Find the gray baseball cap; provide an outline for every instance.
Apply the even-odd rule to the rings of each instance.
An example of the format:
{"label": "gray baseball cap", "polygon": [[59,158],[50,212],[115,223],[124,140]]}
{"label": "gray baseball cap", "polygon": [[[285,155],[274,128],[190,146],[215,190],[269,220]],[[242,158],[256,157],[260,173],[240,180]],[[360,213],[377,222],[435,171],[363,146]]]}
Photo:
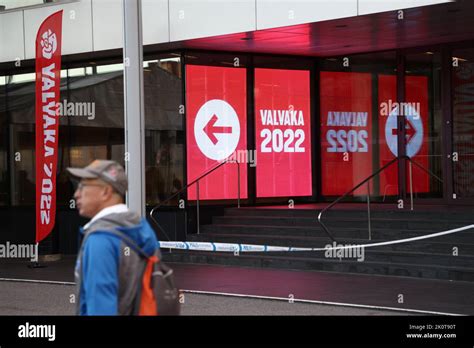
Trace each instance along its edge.
{"label": "gray baseball cap", "polygon": [[67,171],[74,177],[85,179],[100,179],[109,184],[120,194],[124,196],[128,187],[128,181],[123,167],[115,161],[107,160],[95,160],[90,164],[83,168],[67,168]]}

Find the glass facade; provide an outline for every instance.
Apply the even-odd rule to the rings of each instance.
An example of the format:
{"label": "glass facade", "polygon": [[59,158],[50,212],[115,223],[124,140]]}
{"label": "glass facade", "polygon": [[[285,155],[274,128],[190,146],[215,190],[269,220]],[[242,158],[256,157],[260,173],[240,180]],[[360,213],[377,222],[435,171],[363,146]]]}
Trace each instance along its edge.
{"label": "glass facade", "polygon": [[[97,159],[113,159],[124,165],[125,159],[123,97],[123,65],[115,61],[64,64],[61,76],[60,110],[57,179],[57,217],[54,231],[44,243],[65,253],[77,253],[77,228],[86,222],[78,216],[72,199],[74,187],[65,169],[69,167],[82,167]],[[0,208],[0,214],[5,223],[1,228],[1,240],[33,241],[35,228],[35,90],[34,73],[27,71],[20,74],[7,74],[0,76]],[[147,204],[154,205],[180,187],[184,179],[184,144],[182,101],[182,88],[180,54],[150,57],[144,64],[145,106],[145,122],[146,178]],[[15,233],[17,227],[22,234]]]}
{"label": "glass facade", "polygon": [[[322,196],[339,196],[351,189],[377,170],[386,166],[398,156],[398,144],[403,136],[400,132],[400,117],[404,123],[404,137],[405,152],[415,164],[400,161],[384,169],[371,180],[371,184],[362,186],[353,193],[354,198],[366,196],[369,188],[372,196],[379,201],[385,202],[399,196],[400,185],[404,182],[399,180],[400,168],[405,168],[404,180],[406,194],[413,192],[414,198],[443,198],[443,190],[443,120],[441,90],[442,65],[440,52],[422,51],[418,53],[393,52],[388,52],[324,59],[321,65],[320,82],[321,158]],[[405,66],[405,72],[398,71],[399,66]],[[400,81],[404,81],[404,86],[399,85]]]}
{"label": "glass facade", "polygon": [[184,181],[184,132],[183,128],[184,116],[184,109],[182,87],[182,74],[181,57],[177,54],[162,56],[158,56],[144,62],[145,122],[146,205],[155,206],[182,188]]}
{"label": "glass facade", "polygon": [[[398,144],[404,143],[406,153],[416,165],[397,163],[384,170],[367,184],[354,191],[349,201],[364,201],[369,190],[372,198],[379,202],[393,202],[399,198],[402,184],[406,193],[424,201],[451,202],[455,199],[469,202],[474,196],[474,47],[465,44],[459,48],[440,47],[361,54],[344,57],[311,58],[240,55],[194,52],[147,55],[144,62],[145,120],[145,164],[146,206],[158,205],[230,154],[218,159],[219,142],[223,142],[241,164],[241,198],[250,202],[269,203],[298,198],[306,202],[331,201],[398,157]],[[84,166],[97,158],[113,159],[124,165],[123,65],[117,60],[99,62],[67,63],[61,73],[61,89],[60,102],[64,112],[60,117],[57,183],[58,208],[71,212],[72,185],[64,168],[71,166]],[[20,73],[3,72],[0,79],[0,208],[25,207],[33,212],[35,203],[35,89],[33,67]],[[235,199],[237,194],[236,168],[230,165],[226,170],[218,169],[200,188],[201,199],[216,200]],[[235,123],[226,123],[226,109],[235,111]],[[189,200],[196,199],[196,189],[186,193]],[[237,129],[237,142],[231,143]]]}
{"label": "glass facade", "polygon": [[[444,142],[442,129],[443,119],[441,97],[441,55],[439,51],[427,51],[414,54],[406,54],[405,59],[405,101],[410,104],[413,112],[407,116],[408,123],[406,131],[407,147],[407,155],[420,166],[412,165],[411,172],[412,189],[415,197],[436,198],[443,197],[443,146]],[[407,167],[407,192],[410,192],[410,167]],[[430,172],[425,171],[420,168],[422,167]]]}
{"label": "glass facade", "polygon": [[[107,65],[101,66],[90,66],[78,68],[64,69],[61,73],[61,89],[60,102],[62,111],[60,116],[57,177],[57,205],[69,205],[72,197],[73,189],[65,169],[70,166],[85,166],[96,158],[111,159],[124,163],[123,106],[123,82],[121,69],[112,69]],[[3,94],[4,106],[2,121],[6,123],[6,127],[2,128],[7,133],[4,139],[8,142],[9,153],[8,155],[9,179],[8,201],[10,206],[35,206],[35,92],[34,73],[7,76]]]}
{"label": "glass facade", "polygon": [[[386,125],[391,115],[387,110],[391,105],[387,104],[397,101],[396,88],[396,52],[378,53],[345,57],[327,58],[321,61],[319,77],[320,102],[321,176],[321,195],[327,197],[343,195],[376,171],[388,164],[395,158],[396,151],[391,144],[398,138]],[[362,186],[353,192],[353,198],[364,197],[369,193],[385,202],[391,196],[398,196],[397,164],[394,164],[384,170],[367,185]]]}
{"label": "glass facade", "polygon": [[[98,64],[94,63],[62,70],[60,103],[65,113],[60,118],[57,184],[57,205],[69,205],[73,194],[73,189],[65,169],[67,167],[82,167],[97,159],[112,159],[125,165],[123,97],[123,64]],[[181,66],[179,57],[165,57],[145,62],[144,67],[146,137],[145,142],[146,156],[147,204],[156,204],[182,186],[184,171],[184,150],[183,113],[179,111],[182,103]],[[0,205],[33,206],[35,202],[35,94],[34,73],[1,76],[0,83],[0,118],[2,135],[0,145]]]}
{"label": "glass facade", "polygon": [[465,199],[474,197],[474,48],[472,45],[470,48],[458,49],[452,52],[453,59],[452,64],[452,112],[453,124],[452,128],[453,146],[452,162],[453,166],[452,174],[453,178],[453,192],[456,198]]}

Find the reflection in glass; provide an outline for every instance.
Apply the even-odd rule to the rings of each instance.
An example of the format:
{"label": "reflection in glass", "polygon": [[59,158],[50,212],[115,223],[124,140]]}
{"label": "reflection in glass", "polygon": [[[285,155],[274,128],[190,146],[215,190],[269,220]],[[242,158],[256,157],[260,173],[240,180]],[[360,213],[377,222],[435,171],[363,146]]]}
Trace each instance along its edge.
{"label": "reflection in glass", "polygon": [[[443,185],[441,181],[443,177],[442,166],[443,143],[442,138],[441,79],[441,56],[439,52],[423,52],[406,56],[405,101],[414,107],[414,116],[410,115],[406,116],[407,121],[406,129],[407,154],[414,161],[435,175],[431,175],[417,166],[412,166],[412,184],[414,197],[442,197]],[[410,167],[407,165],[407,192],[410,193]]]}
{"label": "reflection in glass", "polygon": [[[324,58],[321,62],[320,82],[321,154],[322,196],[339,196],[350,190],[380,168],[386,165],[396,157],[390,150],[393,136],[396,141],[397,134],[386,136],[386,129],[389,113],[384,113],[381,105],[390,100],[396,101],[396,61],[395,51],[350,56],[348,61],[341,57]],[[365,200],[369,188],[372,199],[385,202],[398,196],[398,186],[397,165],[393,164],[370,181],[370,186],[365,185],[354,191],[352,200]]]}
{"label": "reflection in glass", "polygon": [[173,55],[156,57],[157,59],[144,61],[145,116],[145,139],[146,205],[155,205],[163,201],[182,188],[184,180],[184,142],[182,96],[181,63],[180,58]]}
{"label": "reflection in glass", "polygon": [[453,155],[457,157],[453,157],[453,180],[454,192],[457,198],[461,198],[474,197],[474,48],[458,50],[453,51],[453,57],[457,63],[452,69],[453,120]]}

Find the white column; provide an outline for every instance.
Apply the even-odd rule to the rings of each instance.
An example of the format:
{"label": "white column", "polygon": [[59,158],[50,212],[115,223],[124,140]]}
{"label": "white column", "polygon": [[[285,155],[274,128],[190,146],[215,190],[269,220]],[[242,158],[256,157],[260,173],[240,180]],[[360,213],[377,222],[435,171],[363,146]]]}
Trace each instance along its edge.
{"label": "white column", "polygon": [[144,110],[143,65],[142,25],[141,0],[123,0],[123,38],[124,48],[123,52],[124,60],[124,98],[125,152],[125,164],[127,173],[129,180],[129,187],[126,199],[127,205],[130,209],[138,213],[143,217],[145,214],[145,178],[144,143],[145,133]]}

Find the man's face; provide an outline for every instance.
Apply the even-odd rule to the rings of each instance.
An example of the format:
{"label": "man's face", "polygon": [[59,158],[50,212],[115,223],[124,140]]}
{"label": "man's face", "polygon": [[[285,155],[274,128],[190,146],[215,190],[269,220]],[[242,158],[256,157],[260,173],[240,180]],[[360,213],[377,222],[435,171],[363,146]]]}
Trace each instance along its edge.
{"label": "man's face", "polygon": [[103,201],[104,195],[104,191],[107,184],[97,179],[82,179],[79,184],[74,194],[74,197],[76,201],[76,205],[80,215],[84,217],[91,218],[97,214],[102,208]]}

